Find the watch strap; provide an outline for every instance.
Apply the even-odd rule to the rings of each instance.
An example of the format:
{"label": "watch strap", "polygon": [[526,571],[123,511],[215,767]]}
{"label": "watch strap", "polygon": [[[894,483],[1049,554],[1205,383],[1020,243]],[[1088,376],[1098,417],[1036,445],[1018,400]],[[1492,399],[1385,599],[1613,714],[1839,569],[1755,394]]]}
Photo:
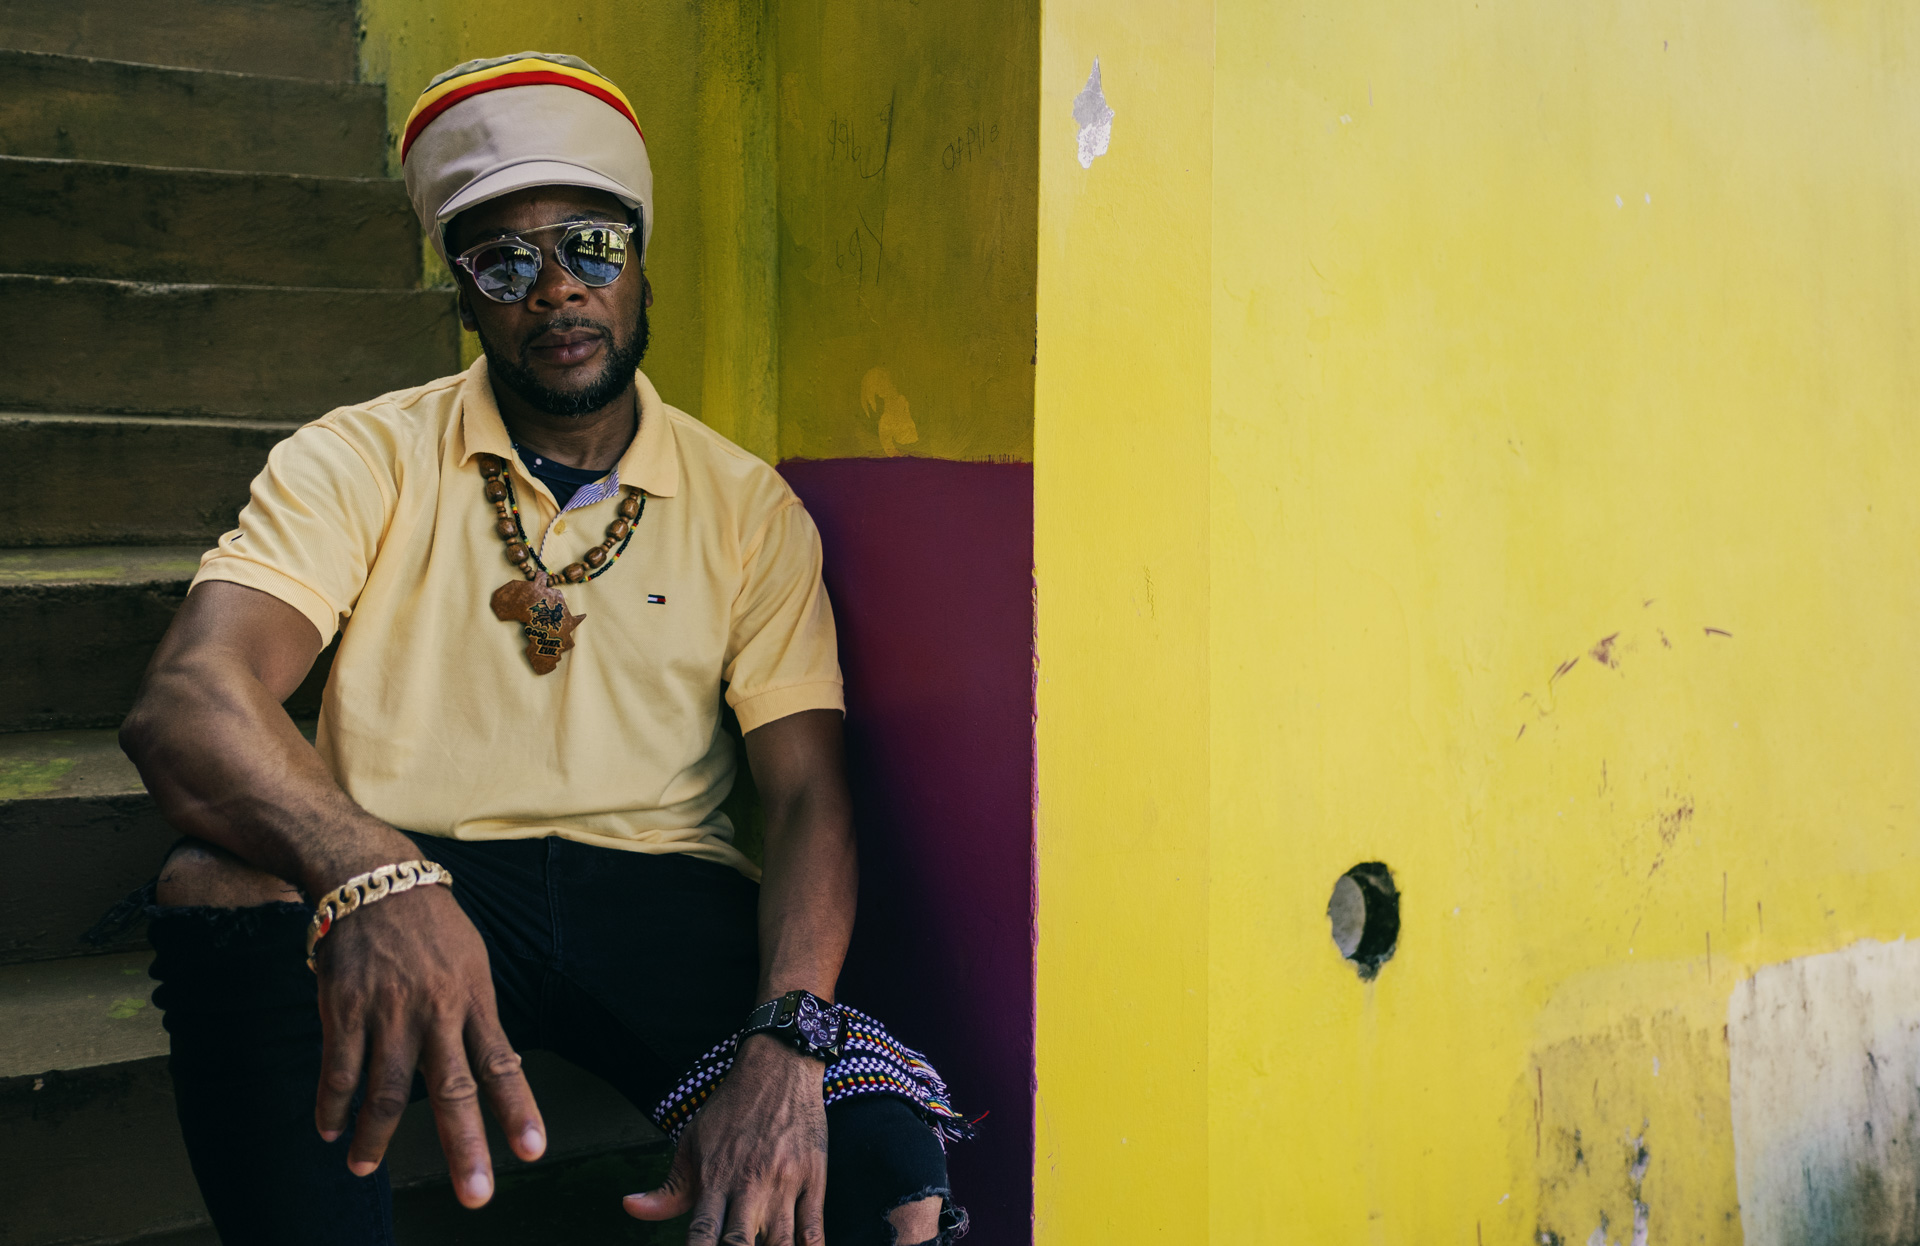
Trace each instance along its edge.
{"label": "watch strap", "polygon": [[784,998],[784,995],[762,1003],[752,1010],[741,1032],[742,1037],[755,1033],[764,1032],[772,1028]]}

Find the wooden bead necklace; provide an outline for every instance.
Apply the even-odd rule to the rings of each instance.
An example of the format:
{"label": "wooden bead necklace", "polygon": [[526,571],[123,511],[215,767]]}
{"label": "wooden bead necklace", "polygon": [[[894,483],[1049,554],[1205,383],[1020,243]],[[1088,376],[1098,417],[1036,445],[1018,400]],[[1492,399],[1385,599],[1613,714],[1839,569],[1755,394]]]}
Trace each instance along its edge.
{"label": "wooden bead necklace", "polygon": [[[572,634],[586,616],[571,613],[560,590],[549,584],[550,573],[523,529],[507,464],[499,456],[483,453],[476,455],[484,481],[484,495],[496,510],[495,531],[505,545],[505,555],[526,577],[503,585],[491,597],[492,610],[502,620],[520,623],[528,642],[528,658],[537,675],[555,670],[562,655],[575,646]],[[645,495],[635,488],[623,487],[616,518],[608,525],[606,539],[552,577],[568,583],[582,583],[608,572],[625,550],[644,511]]]}

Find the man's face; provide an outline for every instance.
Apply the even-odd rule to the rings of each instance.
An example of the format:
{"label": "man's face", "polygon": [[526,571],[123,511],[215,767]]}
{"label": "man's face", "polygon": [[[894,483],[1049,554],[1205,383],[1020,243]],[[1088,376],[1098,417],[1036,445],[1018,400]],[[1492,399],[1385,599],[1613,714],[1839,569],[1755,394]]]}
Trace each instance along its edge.
{"label": "man's face", "polygon": [[446,228],[447,252],[454,257],[483,241],[516,234],[543,252],[536,282],[525,298],[513,303],[498,303],[475,290],[471,277],[456,268],[463,325],[478,332],[492,375],[532,407],[551,415],[578,416],[597,411],[619,396],[630,383],[647,346],[650,290],[639,260],[640,240],[636,229],[625,269],[612,284],[596,288],[582,282],[557,261],[554,250],[564,230],[524,233],[542,226],[571,221],[628,222],[631,214],[614,196],[585,188],[554,186],[519,191],[460,213]]}

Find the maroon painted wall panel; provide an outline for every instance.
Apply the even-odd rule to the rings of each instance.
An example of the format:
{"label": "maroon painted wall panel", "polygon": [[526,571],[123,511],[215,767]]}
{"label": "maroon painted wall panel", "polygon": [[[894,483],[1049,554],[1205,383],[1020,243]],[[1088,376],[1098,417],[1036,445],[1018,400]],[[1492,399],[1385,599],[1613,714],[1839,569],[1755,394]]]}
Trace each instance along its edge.
{"label": "maroon painted wall panel", "polygon": [[847,686],[849,765],[859,826],[862,872],[859,916],[840,994],[850,1003],[876,1012],[905,1042],[923,1049],[947,1078],[959,1109],[971,1115],[989,1111],[978,1139],[949,1149],[956,1196],[974,1215],[973,1243],[995,1246],[1031,1241],[1032,1087],[1032,475],[1030,466],[917,459],[790,461],[780,468],[820,528]]}

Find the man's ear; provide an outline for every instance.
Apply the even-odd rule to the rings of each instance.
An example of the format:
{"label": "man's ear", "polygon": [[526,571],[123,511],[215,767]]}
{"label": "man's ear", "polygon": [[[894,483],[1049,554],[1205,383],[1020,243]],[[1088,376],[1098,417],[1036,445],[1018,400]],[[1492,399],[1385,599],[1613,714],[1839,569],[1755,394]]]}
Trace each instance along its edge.
{"label": "man's ear", "polygon": [[642,270],[643,294],[643,306],[649,309],[653,306],[654,298],[650,280]]}
{"label": "man's ear", "polygon": [[478,332],[477,320],[472,310],[466,293],[462,290],[457,297],[458,314],[462,327],[469,332]]}

